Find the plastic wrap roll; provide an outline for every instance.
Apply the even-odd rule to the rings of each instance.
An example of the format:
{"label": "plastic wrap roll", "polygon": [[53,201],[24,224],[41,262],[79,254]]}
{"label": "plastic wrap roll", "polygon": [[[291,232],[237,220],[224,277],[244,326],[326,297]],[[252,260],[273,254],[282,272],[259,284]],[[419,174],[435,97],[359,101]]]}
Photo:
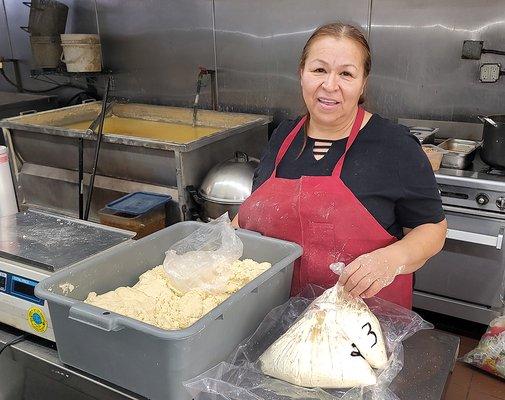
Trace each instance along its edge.
{"label": "plastic wrap roll", "polygon": [[0,217],[9,215],[17,213],[18,209],[15,194],[11,173],[9,165],[7,148],[4,146],[0,146]]}

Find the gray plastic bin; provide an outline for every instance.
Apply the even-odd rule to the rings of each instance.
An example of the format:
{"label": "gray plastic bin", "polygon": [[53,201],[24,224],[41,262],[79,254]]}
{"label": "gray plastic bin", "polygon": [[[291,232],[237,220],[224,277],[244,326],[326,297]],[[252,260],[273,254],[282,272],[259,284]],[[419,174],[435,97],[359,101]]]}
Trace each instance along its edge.
{"label": "gray plastic bin", "polygon": [[[272,263],[272,267],[233,295],[190,327],[183,330],[173,331],[164,330],[124,316],[101,309],[83,302],[90,291],[103,293],[121,286],[132,286],[142,273],[163,262],[165,251],[175,242],[187,236],[203,224],[196,222],[182,222],[169,227],[126,246],[107,250],[93,258],[58,272],[37,284],[35,294],[40,298],[47,299],[60,359],[64,363],[99,377],[151,399],[182,400],[191,398],[180,382],[197,375],[225,359],[241,341],[251,334],[270,310],[286,301],[289,296],[294,261],[302,254],[301,247],[295,244],[262,236],[251,232],[240,230],[236,232],[244,244],[244,257]],[[59,286],[68,281],[76,288],[65,296]]]}

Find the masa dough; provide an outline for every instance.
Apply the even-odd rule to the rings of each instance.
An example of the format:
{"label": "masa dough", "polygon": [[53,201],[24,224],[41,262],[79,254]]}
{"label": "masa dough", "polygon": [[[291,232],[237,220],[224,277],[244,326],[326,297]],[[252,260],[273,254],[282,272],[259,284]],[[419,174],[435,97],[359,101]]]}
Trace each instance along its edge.
{"label": "masa dough", "polygon": [[[156,267],[143,273],[136,284],[132,287],[120,287],[112,291],[100,295],[91,291],[84,302],[110,311],[133,318],[164,329],[174,330],[187,328],[234,293],[272,266],[270,263],[258,263],[250,259],[234,261],[229,267],[231,271],[230,276],[226,283],[225,289],[219,292],[198,289],[194,289],[184,293],[177,290],[172,284],[162,265]],[[227,265],[222,267],[228,269]]]}
{"label": "masa dough", "polygon": [[302,317],[271,345],[259,358],[261,370],[266,374],[299,386],[327,388],[347,388],[372,385],[378,381],[372,368],[385,369],[388,360],[380,323],[364,302],[353,298],[341,287],[337,285],[327,290],[312,303]]}

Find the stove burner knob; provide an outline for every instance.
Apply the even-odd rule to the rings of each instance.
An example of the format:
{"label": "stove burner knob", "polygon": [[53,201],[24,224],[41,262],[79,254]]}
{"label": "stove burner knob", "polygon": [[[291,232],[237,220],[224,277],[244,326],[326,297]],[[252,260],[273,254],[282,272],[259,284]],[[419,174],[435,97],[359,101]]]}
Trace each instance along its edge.
{"label": "stove burner knob", "polygon": [[505,197],[499,197],[496,201],[496,203],[497,207],[501,210],[504,210],[505,208]]}
{"label": "stove burner knob", "polygon": [[[489,197],[485,194],[481,193],[476,196],[476,200],[477,204],[482,206],[487,204],[489,201]],[[505,199],[504,200],[505,202]],[[504,205],[505,207],[505,204]]]}

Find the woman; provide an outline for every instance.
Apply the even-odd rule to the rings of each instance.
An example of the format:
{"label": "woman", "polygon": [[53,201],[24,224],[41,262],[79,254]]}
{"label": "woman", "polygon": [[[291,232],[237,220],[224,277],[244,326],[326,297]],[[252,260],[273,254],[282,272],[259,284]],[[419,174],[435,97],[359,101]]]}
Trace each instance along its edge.
{"label": "woman", "polygon": [[252,195],[244,202],[235,221],[242,228],[257,231],[265,235],[295,242],[303,246],[304,254],[295,266],[292,288],[293,296],[309,283],[330,287],[336,283],[337,277],[329,268],[330,264],[339,261],[347,264],[338,282],[353,295],[364,297],[378,296],[408,308],[412,308],[413,273],[442,248],[446,233],[446,223],[435,179],[428,161],[416,139],[404,127],[362,109],[363,96],[371,66],[370,48],[363,34],[355,26],[333,23],[318,28],[307,41],[302,53],[299,67],[302,92],[307,111],[306,115],[293,121],[285,121],[275,130],[255,175]]}

